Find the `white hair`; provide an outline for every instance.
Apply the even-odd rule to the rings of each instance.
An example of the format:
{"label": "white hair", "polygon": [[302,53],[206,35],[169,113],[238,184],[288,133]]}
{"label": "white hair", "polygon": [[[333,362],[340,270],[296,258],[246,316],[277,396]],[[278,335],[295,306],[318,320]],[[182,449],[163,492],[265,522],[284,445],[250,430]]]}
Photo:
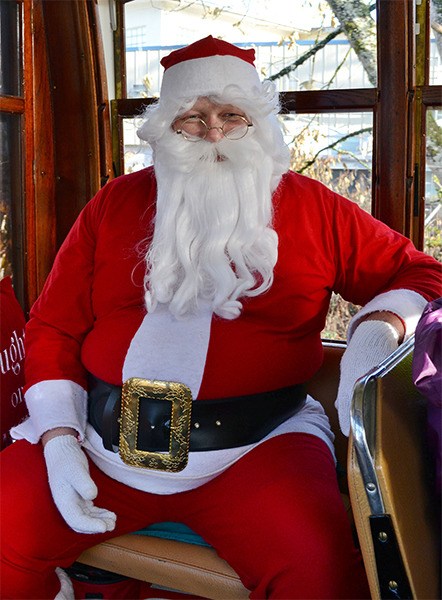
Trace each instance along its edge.
{"label": "white hair", "polygon": [[198,310],[199,299],[210,302],[215,313],[230,320],[239,316],[242,306],[240,299],[261,294],[271,286],[277,257],[278,238],[273,228],[272,194],[289,165],[289,154],[277,119],[278,101],[273,83],[265,82],[262,86],[261,94],[246,98],[236,86],[229,86],[220,97],[209,96],[213,102],[238,106],[254,124],[244,139],[233,141],[223,138],[217,143],[202,141],[191,144],[171,129],[171,123],[178,116],[193,106],[198,98],[189,98],[187,102],[160,101],[145,113],[146,120],[137,134],[152,144],[158,189],[154,234],[146,254],[145,300],[149,311],[153,311],[158,303],[168,303],[170,311],[177,317],[183,317]]}

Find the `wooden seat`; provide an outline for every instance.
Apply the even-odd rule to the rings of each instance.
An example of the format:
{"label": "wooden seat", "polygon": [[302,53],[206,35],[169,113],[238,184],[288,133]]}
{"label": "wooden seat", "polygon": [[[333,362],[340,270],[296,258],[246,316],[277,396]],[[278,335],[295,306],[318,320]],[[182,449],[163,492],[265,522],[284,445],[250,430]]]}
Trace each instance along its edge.
{"label": "wooden seat", "polygon": [[348,474],[351,503],[369,581],[372,598],[413,598],[426,600],[440,598],[439,579],[440,575],[437,512],[428,473],[428,456],[426,450],[426,419],[425,402],[413,385],[411,373],[413,340],[411,338],[374,371],[359,381],[355,389],[351,419],[353,434],[350,440]]}
{"label": "wooden seat", "polygon": [[[226,562],[219,557],[214,549],[178,541],[134,534],[118,537],[100,544],[84,552],[79,558],[79,562],[151,583],[205,598],[222,600],[248,598],[250,593],[242,584],[237,574]],[[335,446],[339,464],[345,466],[347,455],[347,439],[339,431],[336,411],[333,405],[337,392],[339,377],[339,363],[345,346],[338,344],[328,344],[324,346],[325,356],[323,366],[308,385],[308,392],[324,405],[336,435]],[[342,485],[343,499],[350,512],[350,506],[347,491],[345,473],[340,478]]]}

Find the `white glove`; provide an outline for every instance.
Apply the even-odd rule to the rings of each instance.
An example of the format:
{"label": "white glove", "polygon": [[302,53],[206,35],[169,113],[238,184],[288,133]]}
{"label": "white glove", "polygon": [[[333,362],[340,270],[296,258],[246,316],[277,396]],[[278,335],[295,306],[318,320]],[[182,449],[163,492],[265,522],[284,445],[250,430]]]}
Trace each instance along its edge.
{"label": "white glove", "polygon": [[61,587],[60,591],[56,595],[54,600],[75,600],[73,586],[68,576],[62,569],[57,567],[55,570],[58,577],[60,581]]}
{"label": "white glove", "polygon": [[59,511],[66,522],[75,532],[92,534],[112,531],[115,527],[116,516],[113,512],[94,506],[92,500],[97,496],[98,490],[90,476],[87,458],[79,443],[73,435],[62,435],[53,438],[46,443],[44,450],[50,488],[55,503]]}
{"label": "white glove", "polygon": [[340,367],[341,374],[337,397],[335,404],[338,412],[340,428],[344,435],[348,436],[350,431],[350,410],[354,387],[357,380],[366,374],[384,360],[398,347],[399,333],[391,324],[378,320],[368,320],[359,324],[355,330],[343,355]]}

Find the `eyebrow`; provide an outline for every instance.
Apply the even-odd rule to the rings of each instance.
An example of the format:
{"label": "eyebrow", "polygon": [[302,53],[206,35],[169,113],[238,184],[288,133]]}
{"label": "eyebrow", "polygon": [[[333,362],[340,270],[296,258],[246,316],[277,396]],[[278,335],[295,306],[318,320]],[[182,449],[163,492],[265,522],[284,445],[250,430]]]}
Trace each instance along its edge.
{"label": "eyebrow", "polygon": [[[205,116],[212,111],[204,108],[200,109],[191,108],[180,115],[175,119],[177,120],[185,118],[188,116],[199,115]],[[218,109],[215,109],[215,112],[219,112],[221,113],[226,112],[240,115],[241,116],[246,116],[246,113],[237,107],[230,105],[222,106]]]}

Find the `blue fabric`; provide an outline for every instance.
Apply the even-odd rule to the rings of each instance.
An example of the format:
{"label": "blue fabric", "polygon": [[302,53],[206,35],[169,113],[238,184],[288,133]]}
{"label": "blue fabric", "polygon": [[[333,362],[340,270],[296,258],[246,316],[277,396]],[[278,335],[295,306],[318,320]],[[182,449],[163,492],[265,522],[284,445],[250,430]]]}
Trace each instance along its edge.
{"label": "blue fabric", "polygon": [[157,523],[136,532],[135,533],[139,535],[144,535],[179,541],[202,546],[209,547],[211,546],[200,536],[184,524],[173,522],[163,522],[161,523]]}

